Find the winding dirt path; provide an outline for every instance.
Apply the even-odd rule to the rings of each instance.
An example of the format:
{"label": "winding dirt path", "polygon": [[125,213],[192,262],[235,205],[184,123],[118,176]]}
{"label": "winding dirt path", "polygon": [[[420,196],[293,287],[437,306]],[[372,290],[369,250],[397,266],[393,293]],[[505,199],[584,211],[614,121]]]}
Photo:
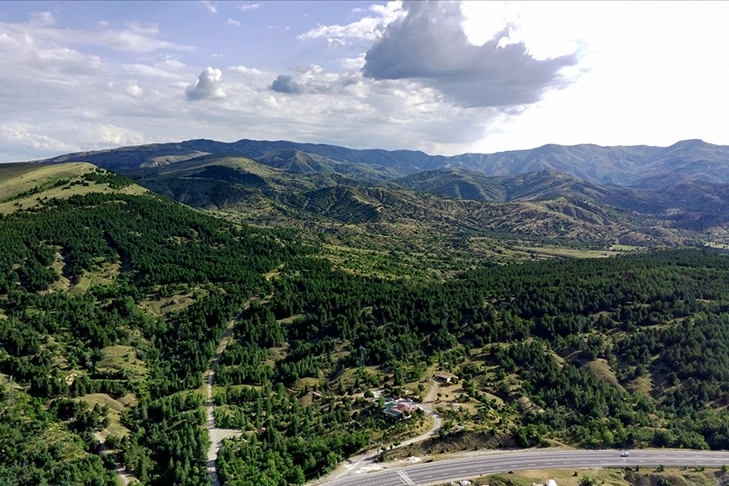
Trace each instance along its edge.
{"label": "winding dirt path", "polygon": [[241,316],[249,307],[251,300],[249,299],[244,305],[242,309],[234,318],[230,320],[223,336],[216,349],[216,354],[211,363],[210,367],[204,376],[204,382],[206,386],[206,406],[207,428],[211,443],[208,450],[207,459],[207,470],[213,486],[220,486],[220,481],[215,463],[224,439],[241,436],[242,432],[238,429],[226,429],[215,427],[214,405],[213,398],[213,386],[215,370],[219,362],[226,347],[230,341],[235,323],[239,320]]}
{"label": "winding dirt path", "polygon": [[[126,486],[130,484],[130,480],[138,481],[119,461],[115,461],[115,472],[117,476],[118,481],[122,486]],[[105,454],[111,452],[106,445],[104,437],[102,436],[100,432],[96,431],[93,434],[96,439],[100,444],[100,454]]]}

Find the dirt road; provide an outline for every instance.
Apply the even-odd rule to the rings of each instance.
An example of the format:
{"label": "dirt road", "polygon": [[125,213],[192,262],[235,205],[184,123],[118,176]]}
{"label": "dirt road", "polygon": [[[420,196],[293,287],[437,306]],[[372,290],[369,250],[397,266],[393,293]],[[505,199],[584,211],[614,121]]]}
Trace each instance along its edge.
{"label": "dirt road", "polygon": [[213,386],[215,370],[219,362],[226,347],[230,341],[235,323],[248,308],[250,299],[244,306],[240,313],[230,320],[223,336],[216,349],[216,354],[211,363],[210,367],[204,376],[204,381],[206,385],[206,405],[207,427],[211,443],[207,455],[207,470],[213,486],[220,486],[220,481],[217,473],[216,464],[216,460],[224,439],[235,437],[239,437],[242,433],[240,429],[223,429],[215,426],[214,406],[213,397]]}

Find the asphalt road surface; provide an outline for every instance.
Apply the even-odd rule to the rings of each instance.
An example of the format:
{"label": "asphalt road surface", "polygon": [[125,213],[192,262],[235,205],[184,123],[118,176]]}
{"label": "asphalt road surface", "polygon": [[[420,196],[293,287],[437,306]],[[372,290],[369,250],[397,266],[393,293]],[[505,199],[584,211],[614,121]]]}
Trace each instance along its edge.
{"label": "asphalt road surface", "polygon": [[729,452],[718,451],[666,450],[631,450],[629,457],[621,457],[621,450],[595,450],[591,451],[563,450],[543,450],[537,451],[503,452],[462,459],[447,460],[396,468],[380,472],[355,474],[326,484],[332,486],[422,486],[447,482],[510,471],[536,469],[569,469],[607,467],[664,466],[668,467],[691,466],[719,467],[729,464]]}

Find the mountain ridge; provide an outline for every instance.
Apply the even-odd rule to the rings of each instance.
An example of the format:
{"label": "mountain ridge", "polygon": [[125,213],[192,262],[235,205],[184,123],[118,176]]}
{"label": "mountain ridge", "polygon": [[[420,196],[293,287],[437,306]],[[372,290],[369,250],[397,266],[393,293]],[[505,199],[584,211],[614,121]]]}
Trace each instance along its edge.
{"label": "mountain ridge", "polygon": [[279,141],[260,141],[244,139],[229,143],[205,139],[198,139],[179,142],[151,144],[98,151],[74,153],[37,161],[44,163],[56,163],[83,160],[114,171],[173,164],[205,155],[243,156],[277,164],[275,154],[293,150],[295,157],[307,159],[297,163],[304,168],[319,164],[337,172],[336,167],[352,165],[368,166],[380,175],[368,177],[374,180],[394,179],[425,170],[456,168],[482,172],[492,176],[514,175],[549,169],[554,169],[597,184],[649,188],[655,188],[690,179],[699,179],[714,182],[729,182],[729,146],[712,145],[700,140],[687,140],[678,142],[668,147],[654,147],[645,145],[605,147],[593,144],[583,144],[568,146],[549,144],[531,149],[501,152],[489,154],[467,153],[451,156],[433,155],[411,150],[353,149],[333,145]]}

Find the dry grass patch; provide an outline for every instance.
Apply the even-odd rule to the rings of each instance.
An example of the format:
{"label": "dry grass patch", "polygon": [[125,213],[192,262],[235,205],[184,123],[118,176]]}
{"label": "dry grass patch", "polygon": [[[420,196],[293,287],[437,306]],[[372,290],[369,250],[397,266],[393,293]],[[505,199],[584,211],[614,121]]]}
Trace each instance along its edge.
{"label": "dry grass patch", "polygon": [[449,433],[442,437],[436,437],[420,442],[385,452],[384,461],[391,461],[412,456],[420,457],[429,456],[436,461],[441,454],[458,454],[468,451],[504,448],[512,448],[516,445],[510,435],[499,432],[495,434],[488,432],[480,432],[463,430]]}
{"label": "dry grass patch", "polygon": [[65,291],[69,289],[71,285],[71,281],[66,277],[64,275],[64,270],[66,267],[66,262],[64,256],[58,250],[54,256],[54,261],[51,265],[51,268],[61,277],[56,281],[49,285],[49,291]]}
{"label": "dry grass patch", "polygon": [[97,285],[109,285],[113,283],[117,275],[119,275],[121,266],[119,263],[108,263],[100,262],[100,267],[98,270],[85,272],[82,276],[75,278],[67,292],[73,296],[86,293],[90,287]]}
{"label": "dry grass patch", "polygon": [[196,302],[196,293],[205,298],[209,291],[202,289],[198,289],[185,293],[176,294],[168,297],[162,297],[158,294],[153,298],[143,300],[139,305],[145,310],[156,315],[163,315],[170,312],[182,310]]}
{"label": "dry grass patch", "polygon": [[127,407],[131,407],[135,406],[138,402],[137,397],[133,394],[129,393],[120,398],[116,401]]}
{"label": "dry grass patch", "polygon": [[305,314],[297,314],[286,318],[277,320],[277,322],[283,325],[286,325],[294,323],[295,321],[299,319],[303,319],[304,315]]}
{"label": "dry grass patch", "polygon": [[280,276],[280,272],[283,268],[283,264],[277,268],[265,274],[264,277],[267,281],[269,281]]}
{"label": "dry grass patch", "polygon": [[632,393],[638,393],[643,395],[647,397],[651,396],[653,389],[653,382],[650,376],[646,376],[648,375],[636,378],[630,382],[628,386],[628,390]]}
{"label": "dry grass patch", "polygon": [[321,380],[318,378],[309,377],[305,377],[299,379],[294,387],[298,390],[302,390],[306,387],[313,389],[320,384]]}
{"label": "dry grass patch", "polygon": [[115,411],[120,412],[126,408],[124,404],[107,394],[99,393],[92,394],[88,394],[78,398],[78,400],[88,403],[92,407],[95,405],[108,406],[110,411],[114,410]]}
{"label": "dry grass patch", "polygon": [[573,470],[555,469],[536,469],[534,470],[515,471],[511,473],[488,476],[484,476],[475,480],[474,483],[478,485],[487,484],[490,482],[498,482],[497,476],[506,477],[510,480],[519,485],[530,486],[534,484],[541,485],[546,484],[549,479],[555,480],[559,486],[578,486],[580,481],[586,477],[595,478],[596,484],[615,485],[627,485],[631,484],[623,478],[624,474],[621,469],[582,469],[577,471]]}
{"label": "dry grass patch", "polygon": [[516,246],[512,249],[522,251],[541,256],[565,258],[605,258],[615,256],[624,253],[621,251],[616,251],[611,249],[599,250],[579,249],[555,247],[520,247]]}
{"label": "dry grass patch", "polygon": [[554,479],[559,486],[578,486],[584,478],[593,478],[596,485],[633,486],[656,486],[660,484],[667,486],[715,486],[723,483],[721,470],[713,470],[697,471],[692,469],[678,468],[668,468],[659,473],[653,468],[643,468],[639,471],[619,468],[594,468],[592,469],[541,469],[517,471],[487,476],[482,476],[472,479],[474,486],[480,486],[488,484],[495,484],[504,485],[506,480],[512,486],[523,486],[544,485],[550,479]]}
{"label": "dry grass patch", "polygon": [[490,400],[491,402],[492,403],[498,406],[501,406],[505,404],[505,401],[501,398],[493,394],[486,392],[482,392],[486,399]]}
{"label": "dry grass patch", "polygon": [[275,362],[282,359],[286,357],[288,348],[288,342],[280,347],[269,348],[271,355],[271,359],[266,361],[271,361],[267,364],[275,364]]}
{"label": "dry grass patch", "polygon": [[[466,394],[466,391],[463,389],[461,384],[436,384],[436,394],[434,401],[435,404],[440,404],[445,405],[449,402],[451,402],[458,397],[459,394]],[[440,393],[440,398],[437,394]]]}
{"label": "dry grass patch", "polygon": [[613,244],[610,248],[610,250],[618,252],[625,252],[639,250],[644,250],[645,248],[644,247],[628,245],[617,244]]}
{"label": "dry grass patch", "polygon": [[145,363],[141,360],[137,358],[134,348],[130,346],[114,345],[102,349],[104,357],[98,366],[99,371],[108,370],[114,371],[123,369],[132,380],[140,380],[144,378],[148,371]]}
{"label": "dry grass patch", "polygon": [[80,397],[76,400],[88,403],[92,407],[97,404],[101,406],[107,406],[109,411],[108,416],[110,423],[108,427],[102,432],[102,436],[113,435],[123,437],[131,432],[120,423],[122,410],[136,404],[136,399],[133,395],[129,394],[119,400],[112,398],[109,394],[95,393]]}
{"label": "dry grass patch", "polygon": [[589,372],[598,378],[607,382],[612,386],[622,392],[626,391],[625,390],[618,380],[614,372],[605,359],[598,359],[587,363],[584,366]]}
{"label": "dry grass patch", "polygon": [[95,165],[80,162],[66,164],[44,165],[32,163],[4,164],[0,165],[0,199],[5,199],[29,191],[47,184],[67,179],[74,179],[96,169]]}

